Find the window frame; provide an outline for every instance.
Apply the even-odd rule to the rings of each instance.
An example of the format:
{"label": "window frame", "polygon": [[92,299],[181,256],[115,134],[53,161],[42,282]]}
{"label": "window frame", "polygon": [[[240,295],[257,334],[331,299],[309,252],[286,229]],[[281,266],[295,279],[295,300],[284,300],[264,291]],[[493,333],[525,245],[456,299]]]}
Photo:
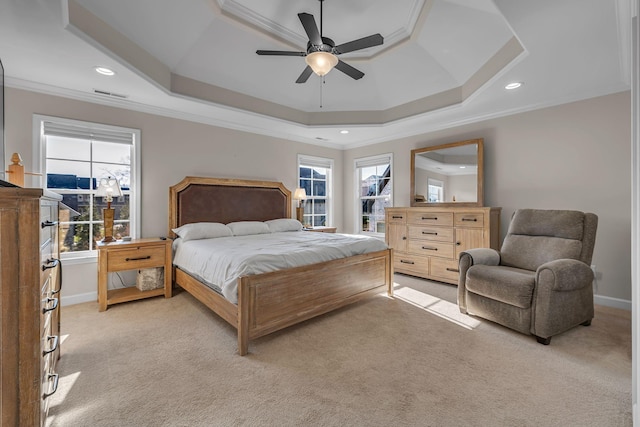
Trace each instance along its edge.
{"label": "window frame", "polygon": [[[108,132],[131,133],[130,182],[129,190],[125,193],[129,194],[129,228],[131,237],[136,238],[140,236],[141,223],[140,219],[141,205],[140,184],[141,180],[140,153],[141,131],[137,129],[52,116],[33,114],[32,127],[33,169],[40,174],[34,177],[34,181],[40,181],[36,186],[47,190],[46,162],[46,136],[44,132],[44,122],[50,122],[65,126],[85,128],[89,134],[92,130],[97,132],[104,131]],[[91,250],[60,253],[60,259],[73,260],[96,259],[99,251],[95,248]],[[96,190],[81,190],[78,194],[92,193]],[[73,191],[64,191],[65,194],[71,194]],[[55,193],[57,190],[48,190]]]}
{"label": "window frame", "polygon": [[390,168],[389,183],[389,195],[370,197],[366,197],[369,199],[379,199],[388,198],[389,202],[388,206],[394,206],[393,199],[394,174],[393,153],[382,154],[364,157],[354,159],[354,192],[355,196],[354,201],[354,224],[355,234],[359,234],[371,236],[383,239],[385,238],[385,233],[365,231],[362,230],[363,226],[362,221],[363,214],[362,209],[362,204],[363,198],[360,193],[361,187],[361,168],[370,167],[388,163]]}
{"label": "window frame", "polygon": [[[301,188],[301,180],[303,179],[300,174],[301,167],[319,167],[327,169],[326,180],[326,193],[325,197],[308,195],[305,201],[305,212],[302,218],[310,216],[306,212],[306,200],[325,200],[325,226],[333,226],[333,187],[334,159],[300,154],[297,155],[297,185]],[[318,215],[311,213],[311,217],[314,218],[321,215]],[[319,224],[314,224],[312,221],[311,226],[319,226]]]}

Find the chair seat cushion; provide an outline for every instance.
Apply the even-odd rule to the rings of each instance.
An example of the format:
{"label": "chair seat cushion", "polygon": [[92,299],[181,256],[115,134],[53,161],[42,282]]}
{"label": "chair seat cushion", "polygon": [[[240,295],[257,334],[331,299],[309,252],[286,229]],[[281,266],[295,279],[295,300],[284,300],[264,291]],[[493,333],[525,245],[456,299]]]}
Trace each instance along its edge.
{"label": "chair seat cushion", "polygon": [[466,287],[469,292],[521,308],[527,308],[531,307],[533,294],[535,283],[535,271],[524,270],[512,267],[500,266],[472,265],[467,272],[466,283]]}

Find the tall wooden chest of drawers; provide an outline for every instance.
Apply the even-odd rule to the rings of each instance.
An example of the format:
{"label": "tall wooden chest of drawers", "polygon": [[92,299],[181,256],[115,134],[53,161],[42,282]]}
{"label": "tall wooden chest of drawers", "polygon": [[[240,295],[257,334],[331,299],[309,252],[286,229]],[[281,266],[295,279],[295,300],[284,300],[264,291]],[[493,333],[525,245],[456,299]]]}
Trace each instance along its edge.
{"label": "tall wooden chest of drawers", "polygon": [[1,365],[0,420],[2,426],[40,426],[45,424],[48,408],[48,397],[56,391],[58,380],[56,365],[59,355],[59,330],[60,320],[59,295],[61,283],[57,229],[60,196],[40,189],[10,188],[2,187],[0,191],[0,358]]}
{"label": "tall wooden chest of drawers", "polygon": [[387,208],[385,214],[386,230],[385,239],[388,245],[393,249],[394,271],[453,284],[458,284],[458,260],[460,252],[470,248],[489,247],[499,250],[500,242],[500,216],[501,208],[479,207],[399,207],[397,208]]}

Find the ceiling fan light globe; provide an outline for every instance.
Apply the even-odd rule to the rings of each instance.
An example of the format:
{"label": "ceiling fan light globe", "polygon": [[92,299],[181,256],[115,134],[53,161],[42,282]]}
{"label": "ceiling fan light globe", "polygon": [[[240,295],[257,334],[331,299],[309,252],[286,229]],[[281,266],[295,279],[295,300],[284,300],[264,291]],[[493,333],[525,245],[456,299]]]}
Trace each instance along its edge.
{"label": "ceiling fan light globe", "polygon": [[331,53],[327,52],[312,52],[305,57],[305,61],[318,76],[324,76],[329,72],[336,66],[338,62],[338,58]]}

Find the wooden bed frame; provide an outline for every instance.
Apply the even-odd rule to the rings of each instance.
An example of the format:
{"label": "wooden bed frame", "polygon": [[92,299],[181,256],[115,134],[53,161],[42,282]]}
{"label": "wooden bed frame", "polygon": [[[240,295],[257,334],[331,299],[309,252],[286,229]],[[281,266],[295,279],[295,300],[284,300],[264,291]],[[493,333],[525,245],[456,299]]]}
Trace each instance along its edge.
{"label": "wooden bed frame", "polygon": [[[385,291],[391,296],[393,292],[393,273],[391,249],[300,267],[256,275],[245,276],[238,279],[238,305],[231,303],[220,294],[178,268],[172,268],[174,282],[212,310],[237,329],[239,355],[247,354],[249,341],[281,329]],[[266,221],[272,219],[291,217],[291,192],[278,182],[212,178],[196,177],[187,177],[170,188],[169,236],[176,237],[171,230],[187,223],[202,222]]]}

